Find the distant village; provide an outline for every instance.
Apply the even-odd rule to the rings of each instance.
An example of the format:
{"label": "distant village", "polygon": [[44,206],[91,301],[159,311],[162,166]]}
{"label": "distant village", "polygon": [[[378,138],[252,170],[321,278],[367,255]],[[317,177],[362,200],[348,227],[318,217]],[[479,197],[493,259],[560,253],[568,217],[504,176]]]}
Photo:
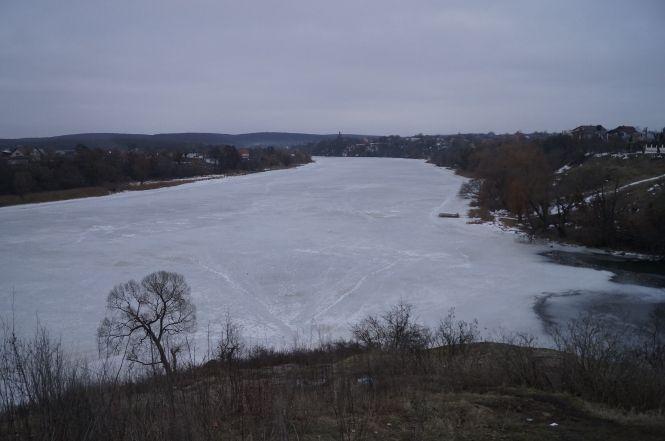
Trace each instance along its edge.
{"label": "distant village", "polygon": [[[397,135],[376,137],[345,136],[340,132],[337,138],[332,138],[315,143],[295,146],[292,148],[302,149],[316,155],[331,155],[348,157],[359,156],[379,156],[424,157],[462,142],[469,144],[505,139],[536,140],[559,135],[565,135],[577,140],[598,142],[612,147],[612,151],[623,150],[632,153],[642,153],[648,155],[659,155],[665,152],[665,128],[659,131],[638,128],[634,126],[622,125],[610,130],[601,125],[582,125],[559,133],[542,132],[503,134],[496,134],[492,132],[444,135],[418,135],[403,137]],[[214,146],[201,145],[197,147],[184,146],[180,149],[175,149],[171,146],[165,149],[157,147],[141,148],[134,147],[122,149],[117,147],[102,149],[109,153],[114,152],[122,154],[142,153],[151,156],[161,156],[166,151],[180,163],[187,164],[197,163],[215,165],[220,160]],[[40,161],[48,156],[70,157],[76,154],[76,147],[66,148],[57,148],[17,145],[0,151],[0,159],[11,165],[21,165]],[[254,148],[240,148],[236,150],[241,161],[249,161],[252,157]]]}
{"label": "distant village", "polygon": [[647,129],[639,130],[633,126],[622,125],[608,131],[603,125],[582,125],[565,133],[577,139],[583,139],[587,140],[596,139],[607,142],[620,142],[632,147],[637,146],[637,150],[641,149],[642,153],[649,154],[660,154],[663,149],[663,145],[665,142],[665,127],[661,132],[651,131]]}
{"label": "distant village", "polygon": [[366,156],[387,156],[421,158],[429,158],[446,149],[460,145],[475,146],[488,142],[505,141],[536,141],[561,136],[588,144],[597,144],[597,152],[605,150],[613,152],[640,153],[650,155],[659,155],[665,152],[665,128],[660,131],[651,131],[647,129],[639,129],[633,126],[624,125],[608,130],[601,125],[581,125],[573,129],[557,133],[541,132],[504,134],[486,133],[474,133],[447,135],[426,135],[420,134],[407,137],[394,136],[372,137],[348,137],[341,134],[335,139],[324,140],[307,146],[307,150],[314,155],[328,155],[349,157]]}
{"label": "distant village", "polygon": [[[9,164],[17,166],[23,165],[33,162],[38,162],[46,159],[49,155],[53,155],[57,157],[73,157],[76,153],[76,147],[69,149],[55,149],[27,146],[19,145],[12,148],[6,148],[1,151],[1,158]],[[217,164],[218,158],[213,149],[207,148],[203,148],[196,151],[191,151],[186,153],[178,152],[180,163],[189,164],[198,162],[213,165]],[[250,149],[244,148],[237,149],[238,157],[243,161],[249,161],[251,156]],[[148,153],[146,149],[131,148],[123,151],[125,154]],[[101,149],[109,153],[120,153],[120,149],[114,148],[112,149]],[[158,150],[153,150],[154,155],[159,156],[161,152]]]}

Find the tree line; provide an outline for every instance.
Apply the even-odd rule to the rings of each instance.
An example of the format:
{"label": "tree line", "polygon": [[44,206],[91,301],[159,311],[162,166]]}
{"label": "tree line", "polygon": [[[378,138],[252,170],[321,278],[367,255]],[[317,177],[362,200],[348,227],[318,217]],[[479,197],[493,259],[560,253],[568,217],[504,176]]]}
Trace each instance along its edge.
{"label": "tree line", "polygon": [[565,135],[558,135],[535,141],[516,138],[473,145],[469,144],[449,148],[432,157],[431,162],[441,166],[451,167],[474,180],[463,187],[462,193],[472,198],[479,217],[490,217],[492,212],[503,212],[508,217],[512,217],[531,234],[567,240],[591,246],[629,249],[665,256],[665,189],[661,184],[654,187],[628,185],[646,174],[651,176],[665,174],[665,160],[657,157],[651,158],[640,154],[626,155],[622,146],[596,140],[577,140]]}
{"label": "tree line", "polygon": [[0,159],[0,194],[10,194],[22,196],[32,192],[53,191],[77,188],[102,186],[114,191],[119,184],[130,182],[144,182],[148,180],[165,180],[177,178],[185,178],[217,173],[262,171],[267,168],[286,167],[311,161],[309,154],[296,150],[279,149],[270,147],[251,149],[249,158],[242,158],[237,149],[232,146],[210,146],[193,155],[181,150],[152,150],[148,151],[90,148],[80,144],[71,153],[47,151],[37,159],[13,164],[10,160]]}

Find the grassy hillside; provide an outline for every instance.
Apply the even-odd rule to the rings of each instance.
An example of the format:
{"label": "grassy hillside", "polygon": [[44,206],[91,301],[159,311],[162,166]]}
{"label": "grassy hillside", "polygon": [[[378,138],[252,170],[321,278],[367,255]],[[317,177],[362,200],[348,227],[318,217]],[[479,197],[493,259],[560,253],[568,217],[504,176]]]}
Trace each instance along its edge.
{"label": "grassy hillside", "polygon": [[[179,352],[178,369],[174,361],[165,371],[155,364],[133,365],[122,374],[115,359],[101,359],[93,368],[69,360],[59,343],[40,331],[33,340],[18,340],[7,327],[0,343],[0,439],[99,440],[442,440],[661,440],[665,438],[665,344],[665,308],[639,332],[596,317],[583,318],[552,332],[558,350],[537,348],[529,335],[507,335],[499,342],[479,342],[476,322],[455,321],[453,311],[434,330],[415,323],[409,305],[399,305],[382,315],[365,319],[352,327],[354,340],[326,342],[313,346],[279,350],[257,346],[244,349],[236,325],[228,321],[215,353],[205,364],[195,363],[192,350]],[[124,355],[123,364],[136,360],[134,351]]]}
{"label": "grassy hillside", "polygon": [[320,351],[296,351],[284,354],[260,353],[242,363],[210,362],[202,367],[181,371],[172,379],[157,377],[121,384],[106,383],[76,388],[34,407],[18,408],[0,416],[0,437],[7,439],[64,439],[153,440],[183,439],[194,440],[435,440],[445,439],[466,440],[662,440],[665,433],[665,420],[658,414],[629,412],[591,402],[548,386],[533,387],[523,375],[536,372],[557,381],[557,371],[562,355],[554,351],[527,349],[516,346],[484,343],[471,345],[454,354],[444,348],[410,355],[336,347]]}

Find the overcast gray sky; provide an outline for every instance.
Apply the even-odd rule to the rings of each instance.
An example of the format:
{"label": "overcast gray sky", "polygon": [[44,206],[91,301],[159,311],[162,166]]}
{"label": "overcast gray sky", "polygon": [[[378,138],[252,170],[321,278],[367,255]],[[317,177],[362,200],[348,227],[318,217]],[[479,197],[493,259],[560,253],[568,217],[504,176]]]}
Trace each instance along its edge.
{"label": "overcast gray sky", "polygon": [[375,134],[451,133],[477,131],[560,130],[584,123],[600,123],[611,127],[625,122],[653,128],[665,126],[665,0],[618,1],[536,1],[501,1],[283,0],[267,1],[235,0],[0,0],[0,137],[41,136],[82,132],[120,132],[143,133],[194,131],[233,133],[261,131],[337,132]]}

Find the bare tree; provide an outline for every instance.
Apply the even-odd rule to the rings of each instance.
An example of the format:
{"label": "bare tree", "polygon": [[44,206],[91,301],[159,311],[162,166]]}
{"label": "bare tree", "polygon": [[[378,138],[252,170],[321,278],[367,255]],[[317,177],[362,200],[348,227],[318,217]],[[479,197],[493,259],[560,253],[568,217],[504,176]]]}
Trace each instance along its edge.
{"label": "bare tree", "polygon": [[227,312],[220,339],[217,344],[217,356],[219,359],[229,363],[241,356],[244,346],[242,335],[242,325],[241,325],[233,320],[228,312]]}
{"label": "bare tree", "polygon": [[196,326],[196,318],[195,307],[191,301],[190,289],[182,275],[175,273],[160,271],[148,275],[139,283],[133,280],[116,286],[110,292],[107,299],[107,307],[109,314],[101,323],[98,329],[98,338],[101,349],[105,348],[113,353],[120,353],[123,349],[127,351],[127,359],[132,362],[154,367],[161,366],[167,374],[171,374],[177,367],[177,355],[182,349],[181,335],[193,331]]}

